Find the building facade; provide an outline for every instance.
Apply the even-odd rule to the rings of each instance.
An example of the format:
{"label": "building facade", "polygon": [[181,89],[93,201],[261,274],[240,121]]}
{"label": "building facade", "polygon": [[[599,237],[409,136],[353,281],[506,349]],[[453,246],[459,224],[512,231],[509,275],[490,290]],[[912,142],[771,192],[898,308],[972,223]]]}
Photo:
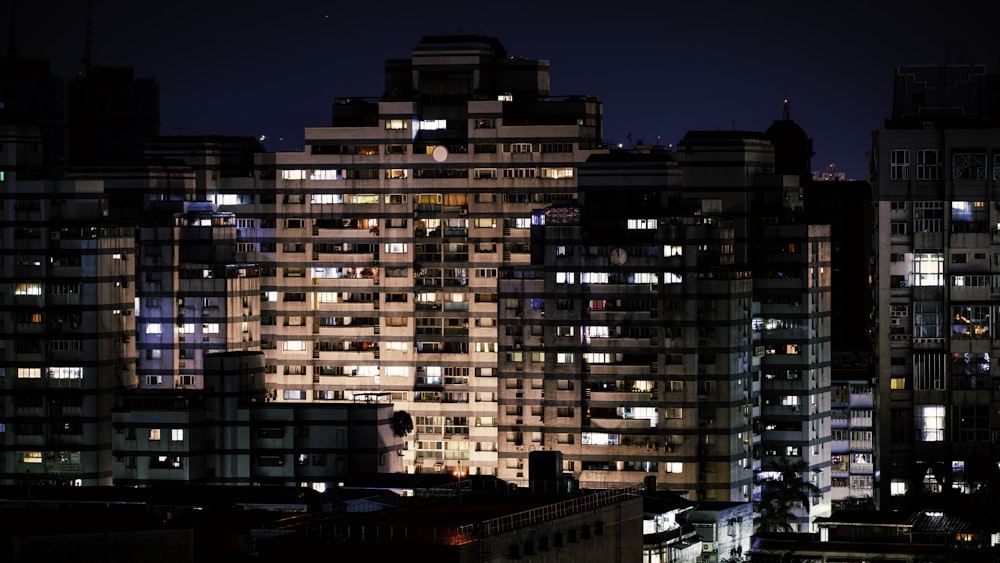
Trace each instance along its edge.
{"label": "building facade", "polygon": [[237,199],[219,209],[236,213],[251,236],[246,243],[247,261],[262,263],[261,346],[267,357],[268,390],[273,401],[299,403],[345,400],[372,392],[389,392],[396,408],[411,413],[415,431],[407,437],[402,463],[409,472],[449,471],[460,463],[474,474],[493,474],[497,465],[497,271],[503,266],[529,263],[531,209],[553,200],[576,198],[576,166],[600,148],[602,104],[591,97],[554,97],[549,94],[548,61],[511,57],[497,40],[478,36],[428,36],[413,51],[411,58],[387,61],[385,93],[380,99],[341,98],[333,106],[331,126],[305,128],[305,151],[259,155],[261,172],[248,204]]}
{"label": "building facade", "polygon": [[878,454],[876,458],[881,507],[926,507],[948,502],[969,503],[998,488],[998,436],[996,368],[991,365],[996,354],[995,321],[1000,249],[998,243],[997,185],[1000,180],[1000,122],[996,99],[998,78],[981,65],[903,66],[896,70],[893,115],[873,136],[872,168],[877,228],[873,236],[877,249]]}
{"label": "building facade", "polygon": [[701,214],[701,208],[675,197],[679,175],[672,152],[661,151],[596,155],[582,168],[579,203],[554,204],[533,214],[532,268],[503,268],[500,283],[500,477],[515,482],[524,479],[524,451],[555,450],[563,452],[563,469],[586,487],[615,486],[639,481],[651,475],[666,488],[689,491],[698,499],[749,500],[754,483],[753,458],[753,382],[750,357],[750,316],[752,289],[749,272],[733,261],[733,225]]}
{"label": "building facade", "polygon": [[116,391],[135,387],[135,228],[114,223],[106,217],[108,199],[100,180],[51,180],[41,165],[43,140],[37,128],[3,126],[0,135],[3,144],[0,207],[0,262],[0,376],[0,410],[2,450],[0,482],[7,484],[110,485],[112,479],[110,441],[112,430],[110,416]]}

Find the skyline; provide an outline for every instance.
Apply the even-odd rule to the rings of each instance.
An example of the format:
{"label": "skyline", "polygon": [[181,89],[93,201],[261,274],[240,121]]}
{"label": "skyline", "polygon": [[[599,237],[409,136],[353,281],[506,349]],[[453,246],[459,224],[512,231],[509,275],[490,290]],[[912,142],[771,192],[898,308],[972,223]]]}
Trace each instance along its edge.
{"label": "skyline", "polygon": [[[814,171],[833,163],[851,179],[866,179],[865,154],[871,147],[871,135],[890,116],[893,73],[896,65],[955,63],[995,64],[1000,56],[1000,46],[988,33],[989,11],[971,1],[952,2],[948,15],[929,2],[825,2],[803,6],[788,1],[773,2],[768,13],[736,1],[693,6],[637,1],[621,2],[613,13],[597,2],[505,3],[501,10],[443,0],[427,11],[412,3],[382,2],[376,14],[363,6],[308,0],[293,1],[274,11],[267,1],[197,3],[181,0],[164,5],[136,5],[120,0],[94,0],[91,34],[92,66],[132,66],[137,76],[156,78],[161,90],[161,134],[266,135],[265,147],[272,151],[301,150],[305,127],[329,125],[330,106],[337,97],[377,97],[382,94],[384,61],[406,57],[423,36],[461,32],[497,37],[511,55],[550,61],[552,95],[594,95],[604,103],[604,138],[611,143],[677,144],[688,130],[764,130],[782,116],[784,98],[790,100],[790,115],[814,141]],[[16,4],[14,42],[17,57],[50,59],[53,73],[66,80],[81,71],[86,42],[86,3],[49,0],[28,4],[22,0]],[[938,26],[933,35],[919,33],[922,13],[932,14]]]}

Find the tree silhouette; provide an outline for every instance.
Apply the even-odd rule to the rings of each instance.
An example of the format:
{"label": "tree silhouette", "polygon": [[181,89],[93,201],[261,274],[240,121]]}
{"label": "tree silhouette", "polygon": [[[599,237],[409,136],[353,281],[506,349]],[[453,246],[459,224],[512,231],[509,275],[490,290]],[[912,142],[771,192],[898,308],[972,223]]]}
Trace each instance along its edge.
{"label": "tree silhouette", "polygon": [[758,531],[779,532],[794,532],[791,522],[795,517],[793,507],[799,504],[807,507],[811,496],[820,496],[821,490],[802,475],[808,471],[808,464],[800,458],[792,459],[782,456],[775,461],[773,470],[778,473],[777,477],[765,480],[763,484],[762,498],[759,504],[759,514],[755,521]]}
{"label": "tree silhouette", "polygon": [[411,415],[405,411],[394,411],[393,418],[391,424],[393,434],[398,437],[404,437],[414,429],[413,421]]}

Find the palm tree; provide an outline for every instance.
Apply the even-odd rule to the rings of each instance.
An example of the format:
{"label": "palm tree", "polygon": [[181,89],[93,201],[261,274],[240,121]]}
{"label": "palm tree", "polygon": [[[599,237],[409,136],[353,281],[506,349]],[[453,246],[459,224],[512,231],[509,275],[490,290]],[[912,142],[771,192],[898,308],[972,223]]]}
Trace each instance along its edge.
{"label": "palm tree", "polygon": [[394,435],[398,437],[404,437],[413,430],[413,421],[411,415],[405,411],[394,411],[391,427]]}
{"label": "palm tree", "polygon": [[792,459],[782,456],[773,463],[777,476],[766,480],[763,484],[762,498],[759,504],[759,514],[755,521],[758,531],[783,532],[795,531],[790,522],[795,518],[793,507],[797,505],[808,506],[810,497],[821,495],[820,489],[803,476],[808,470],[808,464],[801,458]]}

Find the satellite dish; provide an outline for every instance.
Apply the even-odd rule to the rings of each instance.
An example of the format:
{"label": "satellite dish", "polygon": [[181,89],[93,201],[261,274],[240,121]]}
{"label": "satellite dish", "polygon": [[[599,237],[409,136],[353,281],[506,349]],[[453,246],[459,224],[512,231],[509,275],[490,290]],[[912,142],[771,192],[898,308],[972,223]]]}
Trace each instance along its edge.
{"label": "satellite dish", "polygon": [[447,159],[449,152],[447,148],[442,145],[438,145],[433,149],[432,154],[432,158],[437,162],[443,162]]}

